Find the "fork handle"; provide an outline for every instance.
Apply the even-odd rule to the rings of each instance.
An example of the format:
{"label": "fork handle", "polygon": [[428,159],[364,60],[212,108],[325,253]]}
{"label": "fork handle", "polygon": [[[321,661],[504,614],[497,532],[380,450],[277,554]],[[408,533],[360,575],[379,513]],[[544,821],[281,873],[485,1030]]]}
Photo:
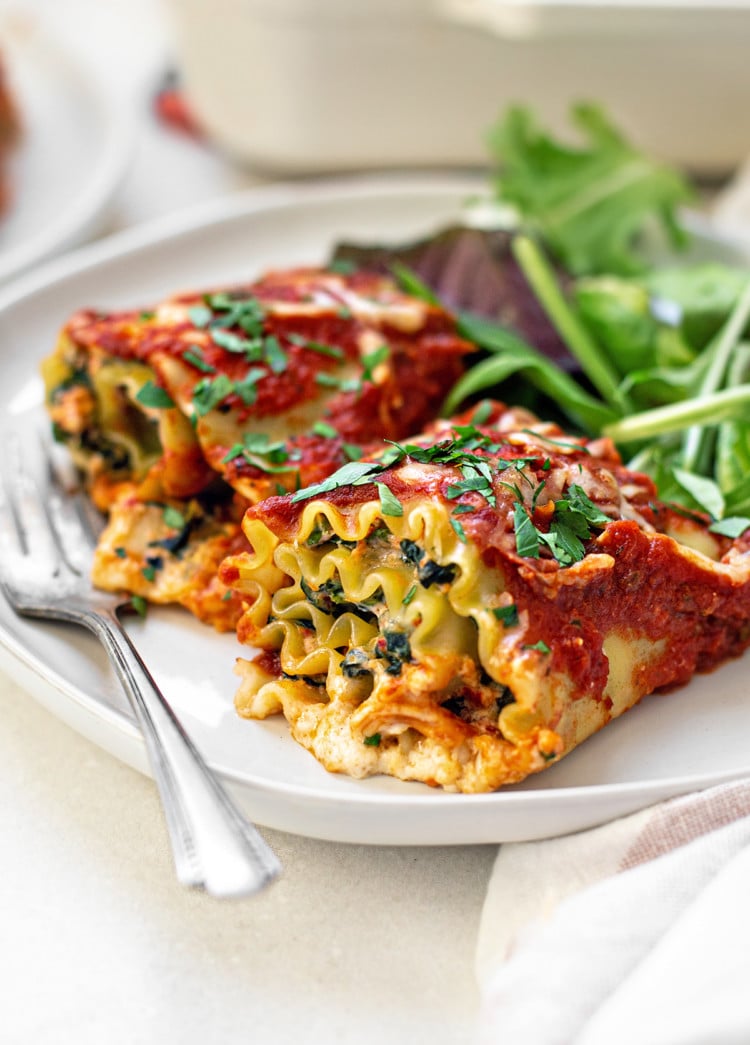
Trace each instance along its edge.
{"label": "fork handle", "polygon": [[126,692],[143,733],[152,771],[161,796],[178,878],[185,885],[200,886],[217,897],[251,895],[263,889],[279,874],[282,865],[256,830],[240,812],[190,740],[130,640],[115,611],[99,611],[85,615],[82,621],[102,642]]}

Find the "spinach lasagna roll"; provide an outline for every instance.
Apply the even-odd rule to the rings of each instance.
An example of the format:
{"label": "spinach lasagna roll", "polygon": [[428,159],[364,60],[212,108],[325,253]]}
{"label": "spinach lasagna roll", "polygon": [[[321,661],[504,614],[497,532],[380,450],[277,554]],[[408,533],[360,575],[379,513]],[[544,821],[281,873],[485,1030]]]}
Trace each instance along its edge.
{"label": "spinach lasagna roll", "polygon": [[750,640],[750,558],[748,544],[712,533],[705,519],[657,502],[650,478],[626,469],[610,441],[571,437],[526,413],[486,402],[471,416],[434,424],[426,434],[345,467],[322,482],[288,496],[272,497],[247,511],[243,526],[252,549],[226,559],[222,578],[246,601],[237,636],[256,651],[236,665],[242,681],[235,701],[241,715],[256,719],[283,711],[295,738],[329,769],[360,777],[379,772],[463,792],[488,792],[545,768],[652,691],[676,686],[744,649]]}
{"label": "spinach lasagna roll", "polygon": [[240,603],[216,578],[218,564],[228,553],[245,546],[239,525],[245,507],[269,495],[319,481],[384,438],[398,439],[430,421],[463,368],[463,357],[473,347],[457,336],[453,319],[443,309],[402,292],[389,277],[365,272],[300,269],[269,273],[253,283],[201,294],[183,294],[166,300],[152,310],[109,313],[86,310],[72,316],[43,367],[47,405],[56,437],[68,446],[96,505],[110,516],[95,557],[94,582],[104,589],[125,589],[155,602],[179,602],[222,629],[234,627]]}

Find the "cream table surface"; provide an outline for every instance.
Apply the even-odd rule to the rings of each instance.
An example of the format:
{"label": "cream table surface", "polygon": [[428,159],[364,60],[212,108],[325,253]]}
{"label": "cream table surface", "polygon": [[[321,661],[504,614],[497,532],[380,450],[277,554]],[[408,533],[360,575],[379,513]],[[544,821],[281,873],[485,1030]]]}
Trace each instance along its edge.
{"label": "cream table surface", "polygon": [[[331,1042],[454,1045],[474,1040],[478,996],[473,972],[476,934],[495,847],[392,848],[339,845],[264,831],[286,868],[280,882],[257,899],[220,903],[176,884],[154,784],[69,730],[0,671],[0,836],[3,854],[0,881],[0,1041],[14,1045],[132,1043]],[[156,0],[25,0],[0,5],[0,12],[41,20],[67,47],[106,75],[109,87],[140,114],[132,163],[103,232],[117,230],[176,208],[252,184],[253,176],[230,167],[223,159],[155,126],[146,103],[168,53],[169,31]]]}

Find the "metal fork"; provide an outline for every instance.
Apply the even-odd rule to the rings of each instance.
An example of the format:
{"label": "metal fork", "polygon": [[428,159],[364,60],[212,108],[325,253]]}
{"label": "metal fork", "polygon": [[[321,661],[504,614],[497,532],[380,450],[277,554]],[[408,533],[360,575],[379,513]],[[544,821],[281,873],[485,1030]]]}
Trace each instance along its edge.
{"label": "metal fork", "polygon": [[178,879],[183,884],[200,888],[217,897],[232,897],[255,894],[271,883],[282,869],[278,860],[254,827],[248,823],[191,742],[131,642],[120,621],[118,611],[129,603],[128,597],[94,590],[88,580],[92,553],[92,531],[86,523],[86,500],[69,485],[54,458],[55,448],[42,436],[38,482],[21,452],[21,442],[15,433],[7,433],[2,443],[5,449],[3,493],[0,497],[0,585],[13,609],[20,615],[71,622],[86,627],[102,642],[128,697],[143,734],[151,767],[161,797]]}

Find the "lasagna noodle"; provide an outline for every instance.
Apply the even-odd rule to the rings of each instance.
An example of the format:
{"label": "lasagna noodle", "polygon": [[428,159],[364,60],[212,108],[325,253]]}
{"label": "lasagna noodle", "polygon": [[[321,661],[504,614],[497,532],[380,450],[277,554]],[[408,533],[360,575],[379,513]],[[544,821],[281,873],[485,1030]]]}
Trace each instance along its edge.
{"label": "lasagna noodle", "polygon": [[[283,712],[295,737],[329,769],[362,776],[379,772],[466,792],[490,791],[545,768],[651,691],[677,684],[744,648],[749,637],[750,584],[745,546],[710,534],[705,524],[655,504],[651,480],[623,468],[611,444],[576,441],[524,414],[496,409],[492,427],[480,429],[491,449],[475,453],[491,467],[492,486],[455,494],[464,474],[453,464],[420,463],[408,455],[373,476],[379,484],[342,485],[307,499],[275,498],[247,512],[244,529],[252,550],[229,558],[221,568],[225,581],[247,601],[237,635],[260,652],[239,662],[238,711],[251,719]],[[520,504],[539,532],[550,532],[556,505],[571,497],[571,486],[589,491],[580,503],[595,508],[581,556],[563,564],[542,549],[536,557],[518,554],[514,515]],[[467,427],[438,423],[420,445],[467,443]],[[397,499],[401,514],[381,495],[384,484]]]}

